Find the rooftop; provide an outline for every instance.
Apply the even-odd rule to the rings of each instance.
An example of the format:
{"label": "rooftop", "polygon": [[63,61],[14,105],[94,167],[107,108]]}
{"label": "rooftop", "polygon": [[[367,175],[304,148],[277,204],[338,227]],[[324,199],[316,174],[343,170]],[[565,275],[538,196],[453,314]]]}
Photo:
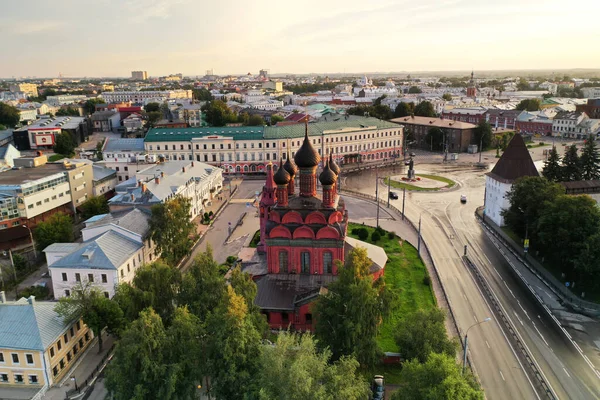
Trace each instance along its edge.
{"label": "rooftop", "polygon": [[44,178],[58,173],[62,173],[66,172],[62,162],[58,163],[49,163],[33,168],[11,169],[0,173],[0,185],[15,185],[22,184]]}
{"label": "rooftop", "polygon": [[104,111],[97,111],[93,113],[91,117],[93,121],[98,121],[105,120],[117,114],[117,112],[112,110],[108,110]]}
{"label": "rooftop", "polygon": [[92,165],[93,171],[93,181],[97,182],[108,177],[113,176],[116,178],[116,171],[110,168],[106,167],[102,165],[97,165],[96,163]]}
{"label": "rooftop", "polygon": [[537,177],[539,174],[529,152],[521,135],[516,134],[509,143],[506,149],[492,170],[487,175],[498,181],[506,183],[511,183],[520,177],[529,176]]}
{"label": "rooftop", "polygon": [[123,210],[95,216],[90,218],[84,222],[86,228],[84,229],[110,224],[116,225],[129,231],[136,233],[143,237],[148,233],[149,229],[150,213],[148,210],[135,208],[130,208],[132,209]]}
{"label": "rooftop", "polygon": [[472,129],[476,128],[476,125],[466,122],[456,121],[449,119],[434,118],[430,117],[412,116],[396,118],[389,121],[399,124],[403,124],[424,125],[435,127],[443,128],[460,129]]}
{"label": "rooftop", "polygon": [[49,129],[53,128],[70,129],[76,129],[85,119],[84,117],[62,116],[61,117],[47,118],[42,118],[33,122],[32,124],[21,128],[17,131],[26,131],[34,129]]}
{"label": "rooftop", "polygon": [[103,147],[103,151],[106,152],[110,151],[111,152],[119,151],[128,152],[132,152],[136,151],[140,152],[144,151],[144,138],[107,138],[105,143]]}

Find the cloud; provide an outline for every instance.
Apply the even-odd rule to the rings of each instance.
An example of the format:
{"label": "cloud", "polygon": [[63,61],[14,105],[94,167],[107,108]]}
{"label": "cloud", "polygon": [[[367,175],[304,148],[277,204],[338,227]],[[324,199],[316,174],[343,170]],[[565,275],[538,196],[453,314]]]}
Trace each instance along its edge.
{"label": "cloud", "polygon": [[125,4],[127,11],[131,16],[131,21],[135,23],[143,23],[150,19],[158,18],[161,19],[166,19],[170,17],[172,9],[188,2],[188,0],[133,0],[126,3]]}
{"label": "cloud", "polygon": [[58,21],[38,21],[40,22],[28,23],[11,22],[5,23],[0,23],[0,34],[11,36],[28,35],[37,35],[43,33],[45,34],[61,30],[65,27],[65,23]]}

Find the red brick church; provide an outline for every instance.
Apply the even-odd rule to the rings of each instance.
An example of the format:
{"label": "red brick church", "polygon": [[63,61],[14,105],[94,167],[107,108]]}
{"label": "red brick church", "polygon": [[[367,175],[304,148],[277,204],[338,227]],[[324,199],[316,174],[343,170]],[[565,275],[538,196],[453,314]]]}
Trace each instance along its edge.
{"label": "red brick church", "polygon": [[[257,279],[258,292],[255,302],[266,316],[271,328],[289,328],[299,330],[313,330],[311,304],[318,295],[327,290],[326,286],[337,278],[336,259],[344,263],[347,252],[358,245],[366,248],[373,263],[371,270],[375,279],[383,274],[387,258],[382,248],[347,237],[348,215],[344,202],[337,192],[337,180],[340,169],[330,155],[318,177],[322,189],[321,194],[317,194],[317,169],[322,159],[309,141],[307,128],[303,144],[292,159],[288,156],[285,165],[281,162],[275,174],[272,165],[268,165],[266,182],[263,188],[259,209],[260,225],[260,240],[258,251],[266,255],[266,274]],[[296,193],[296,181],[300,189]]]}

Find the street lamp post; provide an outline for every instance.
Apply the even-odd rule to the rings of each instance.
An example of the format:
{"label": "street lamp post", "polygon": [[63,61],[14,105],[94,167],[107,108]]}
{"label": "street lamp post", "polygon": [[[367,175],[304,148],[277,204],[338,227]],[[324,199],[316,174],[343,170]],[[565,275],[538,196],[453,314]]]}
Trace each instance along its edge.
{"label": "street lamp post", "polygon": [[72,376],[74,377],[71,377],[71,379],[74,383],[76,392],[78,390],[78,386],[77,384],[76,377]]}
{"label": "street lamp post", "polygon": [[377,212],[377,220],[376,218],[377,223],[376,224],[378,229],[379,227],[379,207],[378,188],[378,167],[376,167],[376,194]]}
{"label": "street lamp post", "polygon": [[468,345],[468,333],[470,329],[483,323],[490,321],[492,319],[489,317],[481,321],[470,326],[467,330],[465,334],[464,347],[463,359],[463,363],[462,374],[464,375],[465,370],[466,366],[467,353]]}
{"label": "street lamp post", "polygon": [[421,222],[422,212],[419,217],[419,221],[418,236],[418,255],[420,255],[421,239]]}

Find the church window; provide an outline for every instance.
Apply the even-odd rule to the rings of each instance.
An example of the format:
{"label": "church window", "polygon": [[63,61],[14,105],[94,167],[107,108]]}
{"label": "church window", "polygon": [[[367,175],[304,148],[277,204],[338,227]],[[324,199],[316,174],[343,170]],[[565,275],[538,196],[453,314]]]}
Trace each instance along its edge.
{"label": "church window", "polygon": [[323,269],[324,273],[329,274],[333,273],[332,272],[332,253],[328,251],[327,251],[323,253]]}
{"label": "church window", "polygon": [[288,252],[284,250],[279,252],[279,267],[280,273],[288,273]]}
{"label": "church window", "polygon": [[305,274],[309,274],[310,272],[310,253],[308,252],[301,252],[301,273]]}

